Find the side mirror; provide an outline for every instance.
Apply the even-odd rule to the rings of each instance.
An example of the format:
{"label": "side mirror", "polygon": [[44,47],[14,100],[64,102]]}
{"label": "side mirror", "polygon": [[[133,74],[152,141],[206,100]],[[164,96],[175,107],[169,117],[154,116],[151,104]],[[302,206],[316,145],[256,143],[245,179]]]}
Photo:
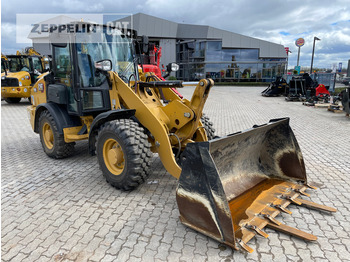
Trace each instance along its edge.
{"label": "side mirror", "polygon": [[147,36],[145,35],[143,35],[142,38],[142,53],[148,53],[149,49],[148,51],[149,47],[149,40]]}
{"label": "side mirror", "polygon": [[95,66],[96,70],[102,71],[104,72],[111,71],[112,69],[112,61],[108,59],[104,59],[106,60],[103,60],[95,62]]}

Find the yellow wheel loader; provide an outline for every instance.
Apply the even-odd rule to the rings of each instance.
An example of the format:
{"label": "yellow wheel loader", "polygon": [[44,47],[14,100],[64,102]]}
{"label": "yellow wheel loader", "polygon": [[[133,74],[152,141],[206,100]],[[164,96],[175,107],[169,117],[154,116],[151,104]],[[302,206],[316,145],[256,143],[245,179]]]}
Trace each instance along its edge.
{"label": "yellow wheel loader", "polygon": [[40,53],[36,51],[33,47],[26,47],[25,50],[25,55],[32,56],[34,56],[41,57],[42,67],[44,70],[45,71],[49,69],[50,67],[50,58],[46,56],[41,55]]}
{"label": "yellow wheel loader", "polygon": [[190,100],[180,98],[171,88],[183,86],[180,81],[158,81],[153,77],[139,76],[134,57],[133,31],[127,31],[110,34],[107,27],[94,25],[94,31],[78,32],[74,34],[52,33],[53,69],[38,79],[32,90],[32,104],[28,109],[33,130],[40,135],[42,146],[47,155],[54,158],[68,157],[74,151],[74,142],[80,140],[88,140],[89,151],[92,155],[96,154],[103,175],[112,186],[124,190],[131,190],[144,182],[151,171],[150,166],[152,152],[158,154],[166,170],[178,180],[176,195],[181,220],[184,224],[233,248],[252,251],[247,242],[256,235],[267,236],[263,229],[269,227],[308,240],[316,240],[315,236],[283,224],[276,218],[280,212],[291,213],[286,207],[291,204],[299,205],[334,213],[334,208],[323,206],[300,197],[309,195],[306,191],[312,188],[308,183],[302,154],[287,118],[270,120],[269,123],[223,137],[209,140],[205,121],[201,121],[203,108],[214,82],[210,79],[200,80]]}
{"label": "yellow wheel loader", "polygon": [[7,70],[2,71],[1,78],[1,97],[8,103],[18,103],[23,98],[28,98],[30,99],[31,89],[36,80],[44,71],[41,56],[34,56],[22,55],[17,50],[17,55],[7,55],[7,63],[8,67]]}

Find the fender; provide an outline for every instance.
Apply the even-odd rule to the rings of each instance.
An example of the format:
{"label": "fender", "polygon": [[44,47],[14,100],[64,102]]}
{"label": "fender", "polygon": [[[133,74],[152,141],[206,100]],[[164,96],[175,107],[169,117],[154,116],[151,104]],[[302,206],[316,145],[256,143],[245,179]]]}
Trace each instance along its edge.
{"label": "fender", "polygon": [[63,134],[63,128],[79,126],[81,125],[81,121],[79,117],[77,116],[73,116],[69,115],[66,108],[57,104],[48,102],[50,103],[47,103],[39,104],[36,109],[35,115],[34,132],[38,133],[39,131],[39,121],[40,115],[44,110],[48,110],[50,114],[51,114],[55,121],[59,134]]}
{"label": "fender", "polygon": [[97,116],[93,121],[90,127],[89,138],[89,152],[91,155],[95,155],[95,147],[96,137],[98,130],[104,123],[118,119],[125,119],[130,118],[134,116],[136,111],[135,109],[116,109],[118,110],[113,110],[102,113]]}

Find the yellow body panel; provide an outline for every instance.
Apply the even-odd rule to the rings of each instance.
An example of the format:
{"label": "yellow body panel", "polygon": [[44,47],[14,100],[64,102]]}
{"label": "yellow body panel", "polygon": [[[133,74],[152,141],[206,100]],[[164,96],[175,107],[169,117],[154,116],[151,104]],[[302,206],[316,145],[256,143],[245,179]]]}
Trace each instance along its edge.
{"label": "yellow body panel", "polygon": [[49,73],[43,73],[45,74],[41,74],[37,79],[37,82],[36,82],[31,90],[31,95],[33,107],[35,107],[40,104],[45,103],[47,102],[46,95],[46,89],[47,87],[44,78],[44,76],[48,74]]}
{"label": "yellow body panel", "polygon": [[29,106],[27,107],[27,111],[30,122],[31,125],[33,130],[34,130],[35,124],[35,117],[36,107],[35,107],[31,105],[32,106]]}
{"label": "yellow body panel", "polygon": [[31,84],[30,75],[28,72],[24,71],[19,71],[21,72],[7,72],[7,74],[3,73],[1,75],[2,79],[5,78],[13,78],[18,79],[19,85],[20,86],[1,86],[1,97],[4,98],[25,98],[30,97],[31,88],[32,88]]}
{"label": "yellow body panel", "polygon": [[77,127],[63,128],[64,135],[64,139],[66,143],[74,142],[76,141],[88,139],[88,134],[79,135],[78,133],[82,128],[82,126],[79,126]]}

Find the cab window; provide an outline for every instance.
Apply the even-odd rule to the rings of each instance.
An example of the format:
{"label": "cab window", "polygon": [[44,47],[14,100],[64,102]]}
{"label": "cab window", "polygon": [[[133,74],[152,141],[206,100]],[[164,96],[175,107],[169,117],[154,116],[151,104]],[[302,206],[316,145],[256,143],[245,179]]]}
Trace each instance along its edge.
{"label": "cab window", "polygon": [[67,47],[54,47],[55,58],[53,72],[54,70],[55,82],[57,82],[63,84],[67,87],[68,95],[68,111],[71,112],[77,112],[77,101],[76,101],[74,92],[72,84],[73,83],[72,76],[72,64],[69,45],[65,46]]}

